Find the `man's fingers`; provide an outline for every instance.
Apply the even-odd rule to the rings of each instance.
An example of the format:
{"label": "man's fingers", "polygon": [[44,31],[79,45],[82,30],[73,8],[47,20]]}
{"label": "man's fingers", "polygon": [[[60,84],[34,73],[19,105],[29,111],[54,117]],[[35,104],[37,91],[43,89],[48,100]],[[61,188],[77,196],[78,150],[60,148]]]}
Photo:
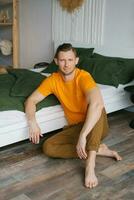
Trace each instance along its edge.
{"label": "man's fingers", "polygon": [[83,158],[86,158],[87,156],[87,155],[84,149],[82,148],[80,148],[80,153]]}
{"label": "man's fingers", "polygon": [[40,135],[42,137],[44,136],[40,133],[35,133],[37,134],[33,133],[30,133],[29,135],[29,139],[32,143],[36,144],[39,143],[40,139]]}
{"label": "man's fingers", "polygon": [[40,128],[39,129],[38,125],[34,124],[36,125],[32,124],[31,125],[30,127],[29,125],[29,139],[32,143],[36,144],[39,143],[40,139],[40,137],[43,137],[43,133],[42,135]]}
{"label": "man's fingers", "polygon": [[77,153],[80,159],[86,159],[87,155],[88,154],[84,153],[82,148],[78,148],[77,151]]}
{"label": "man's fingers", "polygon": [[36,145],[37,139],[37,135],[34,135],[34,142]]}
{"label": "man's fingers", "polygon": [[36,144],[38,144],[40,139],[40,135],[38,135],[40,134],[36,135]]}
{"label": "man's fingers", "polygon": [[81,160],[83,158],[81,150],[79,150],[78,155]]}
{"label": "man's fingers", "polygon": [[81,152],[79,148],[77,146],[76,150],[79,158],[81,159],[82,157],[81,156]]}
{"label": "man's fingers", "polygon": [[33,143],[36,144],[38,143],[39,139],[37,134],[35,135],[33,135]]}
{"label": "man's fingers", "polygon": [[86,149],[82,149],[83,154],[85,158],[87,158],[87,154],[85,150]]}
{"label": "man's fingers", "polygon": [[40,133],[40,136],[43,137],[43,135],[44,134]]}
{"label": "man's fingers", "polygon": [[30,134],[29,139],[32,143],[32,139],[33,141],[32,137],[33,138],[32,135],[33,134]]}
{"label": "man's fingers", "polygon": [[35,143],[35,136],[32,132],[31,136],[32,138],[32,143]]}

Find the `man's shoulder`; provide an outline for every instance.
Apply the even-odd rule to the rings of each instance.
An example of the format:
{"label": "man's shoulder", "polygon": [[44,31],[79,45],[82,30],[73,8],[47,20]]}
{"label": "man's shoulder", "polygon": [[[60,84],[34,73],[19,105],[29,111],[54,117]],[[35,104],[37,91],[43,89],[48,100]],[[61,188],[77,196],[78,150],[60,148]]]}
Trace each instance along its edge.
{"label": "man's shoulder", "polygon": [[90,73],[82,69],[77,68],[77,73],[79,77],[82,77],[89,76],[90,78],[91,74]]}
{"label": "man's shoulder", "polygon": [[79,84],[84,84],[85,86],[89,84],[90,84],[91,87],[91,84],[94,88],[96,85],[96,83],[94,79],[90,73],[82,69],[79,69],[78,72],[77,79],[79,82]]}
{"label": "man's shoulder", "polygon": [[59,75],[60,77],[59,72],[54,72],[48,77],[47,78],[55,79],[59,77]]}

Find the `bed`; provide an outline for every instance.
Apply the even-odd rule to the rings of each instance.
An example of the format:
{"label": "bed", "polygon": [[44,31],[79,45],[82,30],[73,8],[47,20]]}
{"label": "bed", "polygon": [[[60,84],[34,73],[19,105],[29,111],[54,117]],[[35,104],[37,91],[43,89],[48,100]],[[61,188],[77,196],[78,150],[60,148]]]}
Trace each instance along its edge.
{"label": "bed", "polygon": [[[0,147],[1,147],[20,141],[24,140],[28,138],[28,128],[26,119],[24,111],[16,110],[4,110],[0,112]],[[126,84],[120,84],[116,87],[108,85],[98,84],[99,88],[100,87],[104,102],[107,113],[110,113],[122,109],[130,107],[134,104],[130,101],[129,95],[125,90],[124,92],[124,87],[127,85],[134,85],[134,80],[132,80],[132,81]],[[65,126],[67,124],[62,107],[58,104],[56,105],[49,105],[49,107],[45,107],[38,110],[36,113],[37,120],[41,128],[41,132],[44,134],[61,128]],[[134,54],[132,50],[133,49],[126,49],[124,50],[111,48],[110,52],[110,48],[102,47],[95,47],[95,52],[103,54],[107,56],[117,56],[130,58],[134,58]],[[90,45],[84,44],[79,44],[74,43],[74,46],[81,47],[86,47]],[[60,42],[56,42],[55,45],[55,49],[57,46]],[[47,76],[50,74],[46,74],[42,74]],[[37,72],[35,73],[39,73],[41,72]]]}

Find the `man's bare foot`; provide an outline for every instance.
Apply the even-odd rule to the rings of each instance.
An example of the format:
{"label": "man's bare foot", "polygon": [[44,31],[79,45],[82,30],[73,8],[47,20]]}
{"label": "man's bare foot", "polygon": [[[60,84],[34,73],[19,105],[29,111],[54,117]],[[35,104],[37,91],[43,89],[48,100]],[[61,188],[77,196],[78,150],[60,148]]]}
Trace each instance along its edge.
{"label": "man's bare foot", "polygon": [[98,184],[98,180],[95,174],[95,163],[96,155],[96,151],[89,151],[88,154],[88,159],[86,161],[85,176],[85,186],[89,188],[93,188],[97,186]]}
{"label": "man's bare foot", "polygon": [[86,167],[85,174],[85,186],[88,188],[93,188],[97,186],[98,184],[98,180],[95,174],[95,173],[94,169],[89,168],[91,167]]}
{"label": "man's bare foot", "polygon": [[110,157],[114,158],[118,161],[122,160],[122,157],[115,151],[111,150],[106,146],[108,145],[102,144],[101,144],[97,153],[97,155]]}

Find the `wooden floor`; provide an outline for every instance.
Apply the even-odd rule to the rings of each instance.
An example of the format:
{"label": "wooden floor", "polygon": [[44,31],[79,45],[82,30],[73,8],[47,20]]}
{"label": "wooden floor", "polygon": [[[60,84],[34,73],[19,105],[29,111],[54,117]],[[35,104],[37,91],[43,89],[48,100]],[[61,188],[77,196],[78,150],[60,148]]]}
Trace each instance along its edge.
{"label": "wooden floor", "polygon": [[133,200],[134,198],[134,129],[129,128],[129,123],[134,114],[126,111],[120,111],[108,116],[110,127],[110,133],[105,142],[113,149],[117,150],[123,158],[123,161],[117,162],[111,158],[97,157],[96,166],[96,173],[99,180],[99,186],[91,190],[84,187],[83,183],[84,181],[84,161],[76,159],[55,159],[49,158],[42,154],[41,145],[45,138],[42,139],[40,145],[34,145],[26,141],[5,147],[0,149],[0,200]]}

